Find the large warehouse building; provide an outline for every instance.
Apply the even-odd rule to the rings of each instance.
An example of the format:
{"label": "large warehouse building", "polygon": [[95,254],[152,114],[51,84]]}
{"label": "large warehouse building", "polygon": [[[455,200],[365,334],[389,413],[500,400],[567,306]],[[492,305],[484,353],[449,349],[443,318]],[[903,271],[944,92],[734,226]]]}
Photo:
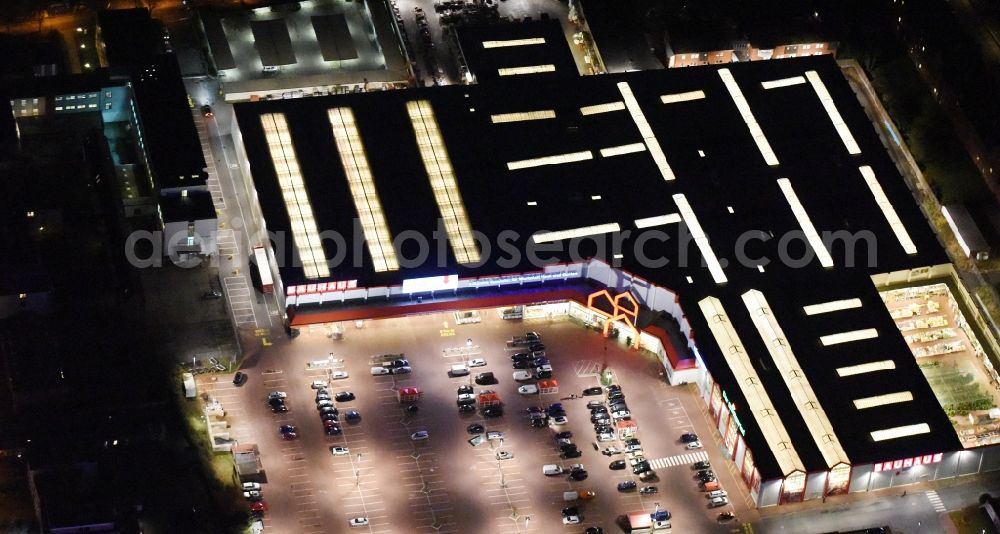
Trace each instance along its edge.
{"label": "large warehouse building", "polygon": [[[1000,450],[989,446],[996,435],[994,387],[978,388],[980,402],[971,408],[964,390],[945,374],[963,368],[982,384],[994,377],[995,344],[982,328],[946,256],[835,62],[829,56],[781,61],[594,76],[545,76],[555,65],[520,66],[480,85],[439,87],[237,105],[238,145],[253,176],[270,243],[270,266],[291,326],[464,308],[523,306],[523,316],[567,315],[585,322],[615,324],[622,340],[659,355],[670,383],[696,383],[718,424],[725,445],[759,507],[1000,468]],[[481,55],[510,46],[548,46],[544,38],[483,41]]]}

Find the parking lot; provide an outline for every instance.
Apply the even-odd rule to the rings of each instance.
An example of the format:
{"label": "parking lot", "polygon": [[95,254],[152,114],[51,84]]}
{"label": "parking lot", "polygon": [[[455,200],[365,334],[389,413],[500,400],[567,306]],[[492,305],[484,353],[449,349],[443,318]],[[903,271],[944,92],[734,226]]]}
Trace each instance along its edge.
{"label": "parking lot", "polygon": [[[329,532],[346,530],[350,518],[366,517],[369,524],[351,530],[361,532],[499,532],[583,532],[587,526],[602,526],[606,532],[620,532],[615,520],[629,513],[670,510],[673,532],[726,532],[737,525],[717,523],[716,515],[732,506],[711,509],[694,476],[693,463],[708,457],[741,515],[745,491],[729,475],[691,388],[665,386],[656,362],[570,320],[502,321],[494,310],[482,310],[482,323],[456,325],[453,314],[436,314],[341,325],[343,337],[329,336],[330,326],[306,327],[295,340],[278,341],[243,364],[249,380],[241,388],[221,380],[200,385],[224,405],[233,437],[243,443],[256,443],[261,451],[263,496],[269,508],[264,517],[265,532]],[[645,455],[658,474],[658,480],[640,481],[628,470],[609,470],[609,462],[625,457],[599,454],[586,402],[604,397],[580,395],[585,388],[597,386],[599,371],[607,366],[625,394]],[[556,393],[518,395],[515,383],[507,339],[531,330],[540,332],[560,390]],[[329,372],[343,370],[350,376],[331,381],[330,393],[352,390],[357,399],[339,404],[342,435],[326,436],[314,403],[313,380],[326,380]],[[459,385],[494,390],[503,401],[503,416],[485,420],[479,411],[460,415],[455,399]],[[566,425],[532,428],[526,410],[530,406],[544,406],[561,401],[568,419]],[[375,376],[370,373],[374,356],[404,352],[413,373]],[[584,481],[542,474],[542,465],[557,464],[567,468],[581,462],[590,475]],[[553,438],[557,431],[570,431],[583,456],[563,460]],[[418,387],[422,392],[416,413],[407,412],[395,394],[400,387]],[[472,447],[467,427],[474,422],[504,435]],[[265,401],[269,391],[286,391],[288,412],[272,414]],[[472,368],[470,375],[451,377],[447,372],[450,366],[478,358],[486,359],[486,366]],[[652,495],[616,491],[617,483],[635,479],[639,487],[656,484],[660,491]],[[681,433],[693,430],[703,438],[705,450],[689,451],[678,441]],[[561,508],[578,504],[582,523],[563,526]],[[566,491],[593,491],[596,498],[569,503],[562,499]],[[500,383],[482,387],[472,382],[478,372],[493,372]],[[277,428],[285,424],[297,427],[296,440],[283,440]],[[360,422],[344,422],[345,410],[359,410]],[[332,455],[330,446],[348,447],[348,454]],[[426,430],[428,439],[411,440],[412,433]],[[307,367],[307,362],[323,360],[327,368]],[[616,441],[599,444],[601,448],[624,445]],[[499,450],[514,457],[498,461]]]}

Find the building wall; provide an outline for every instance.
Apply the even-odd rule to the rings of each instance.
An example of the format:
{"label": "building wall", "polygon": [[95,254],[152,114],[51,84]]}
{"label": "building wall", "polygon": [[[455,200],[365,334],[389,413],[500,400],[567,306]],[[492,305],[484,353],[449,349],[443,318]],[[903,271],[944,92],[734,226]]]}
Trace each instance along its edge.
{"label": "building wall", "polygon": [[[837,42],[818,42],[814,43],[784,44],[771,48],[756,48],[751,44],[741,49],[745,56],[745,60],[756,61],[813,55],[835,54],[837,49]],[[668,68],[674,68],[703,65],[728,63],[740,61],[740,57],[736,51],[734,42],[734,48],[715,50],[668,54]]]}

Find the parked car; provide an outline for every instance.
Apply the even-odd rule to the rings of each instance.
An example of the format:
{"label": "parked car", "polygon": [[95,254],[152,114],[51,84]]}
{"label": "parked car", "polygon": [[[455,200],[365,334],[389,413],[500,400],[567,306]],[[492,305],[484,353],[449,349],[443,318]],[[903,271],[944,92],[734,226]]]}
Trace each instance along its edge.
{"label": "parked car", "polygon": [[409,367],[410,365],[407,359],[396,359],[389,363],[386,367],[394,368]]}
{"label": "parked car", "polygon": [[346,420],[353,423],[361,421],[361,414],[356,410],[348,410],[346,413]]}
{"label": "parked car", "polygon": [[535,428],[544,428],[548,427],[548,422],[546,417],[542,419],[531,419],[531,426]]}
{"label": "parked car", "polygon": [[480,367],[488,365],[485,359],[477,358],[478,359],[473,359],[468,363],[469,367]]}
{"label": "parked car", "polygon": [[699,440],[697,435],[691,432],[682,434],[680,438],[681,442],[686,443],[691,443]]}
{"label": "parked car", "polygon": [[606,414],[608,413],[608,409],[607,407],[603,405],[599,405],[589,409],[592,415],[602,414]]}
{"label": "parked car", "polygon": [[533,379],[532,374],[528,371],[522,370],[513,372],[513,379],[516,381],[523,381]]}
{"label": "parked car", "polygon": [[711,499],[709,505],[713,508],[727,505],[729,502],[727,497],[717,497]]}
{"label": "parked car", "polygon": [[565,525],[572,525],[579,524],[581,520],[581,517],[576,515],[567,516],[563,517],[562,522]]}
{"label": "parked car", "polygon": [[210,117],[214,116],[214,111],[213,113],[211,106],[208,104],[204,104],[201,108],[202,115],[207,118]]}
{"label": "parked car", "polygon": [[287,398],[287,393],[282,391],[273,391],[268,394],[268,399],[283,399]]}
{"label": "parked car", "polygon": [[608,456],[612,456],[617,454],[621,454],[623,451],[614,446],[610,446],[601,451],[604,455]]}
{"label": "parked car", "polygon": [[533,360],[532,354],[528,353],[516,353],[511,356],[512,362],[529,361]]}
{"label": "parked car", "polygon": [[355,527],[366,526],[370,523],[366,517],[356,517],[358,518],[353,518],[349,520],[350,527]]}
{"label": "parked car", "polygon": [[658,487],[656,486],[647,486],[640,489],[639,493],[643,495],[649,495],[658,493]]}
{"label": "parked car", "polygon": [[339,415],[334,413],[321,413],[321,421],[327,422],[338,423],[339,421]]}
{"label": "parked car", "polygon": [[564,415],[560,415],[558,416],[552,417],[551,422],[552,424],[562,426],[560,425],[564,425],[568,423],[568,418]]}
{"label": "parked car", "polygon": [[518,389],[518,393],[524,395],[537,394],[539,391],[537,384],[527,384],[519,387]]}
{"label": "parked car", "polygon": [[686,449],[691,450],[701,449],[703,444],[699,441],[694,441],[686,444]]}
{"label": "parked car", "polygon": [[502,416],[503,412],[502,407],[498,406],[493,406],[482,409],[482,415],[487,418],[494,418]]}
{"label": "parked car", "polygon": [[613,432],[614,428],[608,424],[595,424],[595,432],[600,433]]}
{"label": "parked car", "polygon": [[533,342],[535,343],[531,343],[528,347],[529,351],[534,352],[544,351],[545,350],[545,346],[543,343],[539,342]]}
{"label": "parked car", "polygon": [[553,374],[551,370],[539,370],[537,368],[533,376],[538,379],[544,379],[551,378]]}
{"label": "parked car", "polygon": [[412,441],[417,441],[426,440],[429,438],[429,434],[427,430],[423,430],[412,433],[410,437]]}
{"label": "parked car", "polygon": [[329,450],[330,450],[331,454],[339,456],[346,455],[350,454],[350,451],[348,447],[340,446],[331,446]]}
{"label": "parked car", "polygon": [[243,494],[244,498],[251,501],[260,501],[262,498],[262,493],[259,491],[244,491]]}
{"label": "parked car", "polygon": [[465,376],[469,374],[469,368],[462,364],[455,364],[450,367],[448,371],[448,376],[451,377]]}
{"label": "parked car", "polygon": [[374,366],[376,367],[371,367],[371,374],[374,376],[386,375],[390,374],[390,370],[388,368],[379,366]]}
{"label": "parked car", "polygon": [[338,402],[346,402],[354,400],[356,398],[354,393],[350,391],[343,391],[335,394],[334,399]]}
{"label": "parked car", "polygon": [[470,393],[463,393],[458,395],[456,400],[457,404],[461,405],[466,404],[475,404],[476,400],[476,396]]}
{"label": "parked car", "polygon": [[582,456],[582,452],[575,448],[570,450],[565,451],[560,454],[560,457],[564,459],[569,459],[578,458]]}
{"label": "parked car", "polygon": [[512,365],[514,369],[527,369],[533,367],[533,362],[529,360],[523,360],[519,361],[514,361]]}
{"label": "parked car", "polygon": [[283,440],[296,440],[298,436],[297,433],[293,432],[288,432],[290,433],[281,433],[280,435]]}
{"label": "parked car", "polygon": [[326,435],[331,436],[340,435],[342,432],[341,427],[337,425],[325,426],[325,431]]}
{"label": "parked car", "polygon": [[468,384],[464,384],[457,388],[457,395],[468,394],[474,394],[474,387]]}
{"label": "parked car", "polygon": [[611,413],[612,419],[619,420],[626,420],[631,419],[631,415],[629,411],[616,411]]}
{"label": "parked car", "polygon": [[236,372],[233,379],[233,384],[237,386],[241,386],[246,383],[247,379],[247,375],[242,372]]}
{"label": "parked car", "polygon": [[502,451],[497,451],[495,456],[497,460],[506,460],[511,459],[515,456],[510,451],[506,451],[500,450]]}
{"label": "parked car", "polygon": [[721,497],[727,497],[728,495],[726,491],[722,490],[714,490],[716,491],[711,491],[706,494],[706,497],[710,499]]}
{"label": "parked car", "polygon": [[581,481],[587,479],[589,475],[587,471],[582,470],[580,471],[575,471],[570,473],[569,478],[575,481]]}
{"label": "parked car", "polygon": [[579,509],[575,506],[571,506],[573,507],[569,507],[562,509],[562,516],[564,517],[568,516],[577,515],[579,514]]}
{"label": "parked car", "polygon": [[625,468],[627,463],[623,460],[614,460],[616,461],[612,461],[609,465],[609,469],[614,470],[621,470]]}
{"label": "parked car", "polygon": [[467,426],[467,432],[470,434],[479,434],[484,433],[485,429],[483,425],[477,423],[473,423]]}
{"label": "parked car", "polygon": [[315,399],[317,402],[323,400],[332,400],[331,396],[328,394],[317,394]]}
{"label": "parked car", "polygon": [[343,379],[345,379],[349,377],[349,375],[347,371],[335,371],[331,373],[330,378],[334,380]]}
{"label": "parked car", "polygon": [[708,469],[712,466],[708,460],[703,460],[705,461],[699,461],[693,464],[692,467],[693,469],[700,470]]}
{"label": "parked car", "polygon": [[603,393],[603,389],[600,387],[591,387],[583,390],[583,396],[589,396],[600,395]]}
{"label": "parked car", "polygon": [[542,471],[544,475],[549,476],[559,475],[563,473],[563,468],[556,464],[547,464],[543,466]]}
{"label": "parked car", "polygon": [[474,404],[465,404],[459,406],[458,409],[460,414],[464,414],[473,413],[476,411]]}
{"label": "parked car", "polygon": [[327,381],[323,380],[314,380],[311,384],[311,388],[314,389],[322,389],[327,387]]}
{"label": "parked car", "polygon": [[493,372],[486,372],[484,373],[480,373],[476,375],[475,380],[476,384],[483,385],[488,385],[497,384],[498,380],[494,376]]}
{"label": "parked car", "polygon": [[630,480],[618,483],[617,488],[618,492],[623,492],[635,490],[637,486],[637,482]]}
{"label": "parked car", "polygon": [[241,485],[244,491],[261,491],[261,484],[257,482],[245,482]]}
{"label": "parked car", "polygon": [[269,398],[267,402],[270,406],[283,405],[285,401],[285,399],[281,398]]}
{"label": "parked car", "polygon": [[390,369],[391,373],[396,375],[403,374],[409,374],[412,372],[412,368],[408,366],[404,366],[402,367],[398,367]]}
{"label": "parked car", "polygon": [[279,433],[293,433],[297,431],[296,427],[291,425],[281,425],[279,428]]}
{"label": "parked car", "polygon": [[288,407],[283,403],[277,403],[279,404],[275,404],[271,405],[271,411],[274,413],[281,413],[286,412],[288,411]]}
{"label": "parked car", "polygon": [[646,472],[651,470],[651,464],[647,461],[643,461],[638,463],[633,466],[633,474],[638,474]]}
{"label": "parked car", "polygon": [[316,403],[317,410],[320,410],[325,407],[333,408],[334,407],[334,403],[332,401],[328,400],[321,400]]}
{"label": "parked car", "polygon": [[597,442],[610,442],[615,440],[614,434],[609,432],[604,432],[597,435]]}

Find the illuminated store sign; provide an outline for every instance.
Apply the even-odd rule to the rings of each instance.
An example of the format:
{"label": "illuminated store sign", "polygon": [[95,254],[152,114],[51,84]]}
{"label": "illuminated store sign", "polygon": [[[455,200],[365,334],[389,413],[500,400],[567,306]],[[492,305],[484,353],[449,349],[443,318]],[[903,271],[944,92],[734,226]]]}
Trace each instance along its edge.
{"label": "illuminated store sign", "polygon": [[402,289],[403,293],[430,292],[444,290],[455,290],[458,286],[458,275],[452,275],[436,276],[403,280]]}
{"label": "illuminated store sign", "polygon": [[741,434],[745,436],[745,429],[740,420],[736,412],[736,408],[734,404],[728,399],[728,396],[725,390],[722,390],[722,395],[723,399],[731,414],[733,421],[736,425]]}
{"label": "illuminated store sign", "polygon": [[341,291],[349,289],[358,289],[357,280],[348,280],[346,281],[341,281],[322,283],[288,286],[286,292],[288,296],[301,295],[334,291]]}
{"label": "illuminated store sign", "polygon": [[874,464],[874,471],[878,472],[902,469],[916,466],[936,463],[940,463],[943,457],[943,453],[937,453],[935,454],[919,456],[906,459],[882,462]]}
{"label": "illuminated store sign", "polygon": [[482,277],[470,281],[469,285],[472,287],[483,287],[542,282],[553,280],[563,280],[582,277],[582,273],[577,271],[567,271],[563,272],[522,274],[491,277]]}

